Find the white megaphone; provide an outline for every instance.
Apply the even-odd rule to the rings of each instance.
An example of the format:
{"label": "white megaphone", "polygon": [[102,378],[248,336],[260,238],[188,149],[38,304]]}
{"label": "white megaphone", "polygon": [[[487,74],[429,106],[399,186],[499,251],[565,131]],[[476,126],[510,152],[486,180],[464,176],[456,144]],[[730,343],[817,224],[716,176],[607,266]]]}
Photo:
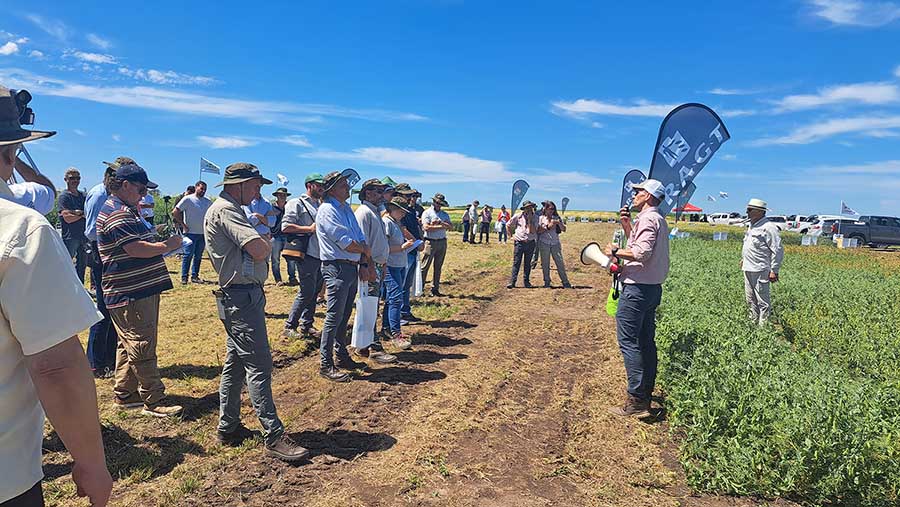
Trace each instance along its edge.
{"label": "white megaphone", "polygon": [[619,266],[614,262],[612,258],[604,254],[599,244],[595,242],[591,242],[582,249],[580,257],[581,262],[586,265],[595,264],[600,266],[606,270],[614,273],[619,271]]}

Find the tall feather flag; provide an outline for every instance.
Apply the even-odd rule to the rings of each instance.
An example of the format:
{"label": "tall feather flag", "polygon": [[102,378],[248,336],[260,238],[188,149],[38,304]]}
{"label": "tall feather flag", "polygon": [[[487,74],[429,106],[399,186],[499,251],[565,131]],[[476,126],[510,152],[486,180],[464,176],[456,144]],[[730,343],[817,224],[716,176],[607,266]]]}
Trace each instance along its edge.
{"label": "tall feather flag", "polygon": [[621,196],[620,207],[626,207],[630,208],[633,201],[633,185],[646,180],[646,177],[641,170],[634,169],[627,172],[623,180],[622,192]]}
{"label": "tall feather flag", "polygon": [[669,113],[661,124],[651,163],[649,178],[659,180],[665,188],[666,195],[659,207],[660,214],[666,216],[678,202],[678,196],[687,190],[690,184],[706,165],[721,145],[729,139],[730,135],[720,117],[710,107],[700,104],[691,103],[678,106]]}
{"label": "tall feather flag", "polygon": [[568,197],[564,197],[561,202],[561,214],[564,215],[569,204],[570,200]]}
{"label": "tall feather flag", "polygon": [[200,159],[200,169],[201,173],[209,173],[220,174],[220,167],[213,163],[202,157]]}
{"label": "tall feather flag", "polygon": [[528,183],[524,180],[521,179],[514,182],[512,189],[511,205],[510,212],[513,213],[517,210],[519,205],[522,201],[525,195],[530,187]]}

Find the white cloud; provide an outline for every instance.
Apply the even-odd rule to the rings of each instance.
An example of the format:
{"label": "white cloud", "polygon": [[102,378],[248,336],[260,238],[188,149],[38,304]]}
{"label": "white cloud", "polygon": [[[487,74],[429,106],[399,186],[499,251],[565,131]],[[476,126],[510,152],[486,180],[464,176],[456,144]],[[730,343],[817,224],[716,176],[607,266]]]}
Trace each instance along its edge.
{"label": "white cloud", "polygon": [[73,129],[73,133],[83,137],[88,135],[87,134],[87,133],[82,130],[78,129]]}
{"label": "white cloud", "polygon": [[98,48],[104,50],[108,50],[112,45],[111,41],[93,33],[89,33],[85,36],[89,43]]}
{"label": "white cloud", "polygon": [[678,105],[656,104],[643,100],[637,100],[631,105],[622,105],[590,99],[579,99],[573,102],[557,101],[552,103],[554,113],[578,117],[584,117],[591,114],[621,116],[640,116],[663,117]]}
{"label": "white cloud", "polygon": [[121,140],[121,136],[118,134],[114,134],[110,137],[116,142],[120,142]]}
{"label": "white cloud", "polygon": [[112,55],[95,53],[78,51],[67,51],[64,56],[70,56],[86,62],[97,64],[116,64],[117,62],[116,58]]}
{"label": "white cloud", "polygon": [[893,103],[900,101],[900,89],[896,84],[885,82],[868,82],[822,88],[817,94],[793,95],[787,96],[775,102],[778,112],[795,111],[815,108],[821,106],[848,103],[857,103],[871,105],[879,105]]}
{"label": "white cloud", "polygon": [[886,161],[872,162],[860,164],[855,164],[836,166],[819,166],[808,170],[807,172],[818,174],[826,173],[829,174],[853,174],[876,175],[900,175],[900,160],[888,160]]}
{"label": "white cloud", "polygon": [[300,147],[312,147],[312,145],[309,141],[305,136],[297,135],[288,135],[290,136],[285,136],[278,139],[278,142]]}
{"label": "white cloud", "polygon": [[719,114],[723,117],[727,118],[731,118],[749,116],[756,115],[758,111],[750,109],[735,109],[731,110],[727,109],[719,110]]}
{"label": "white cloud", "polygon": [[720,159],[728,161],[735,160],[737,159],[737,156],[733,154],[725,154],[720,156]]}
{"label": "white cloud", "polygon": [[226,98],[194,93],[166,90],[147,86],[119,87],[87,85],[56,78],[35,75],[27,71],[13,68],[0,68],[0,81],[8,87],[29,89],[32,93],[64,97],[118,106],[157,110],[206,117],[243,119],[257,124],[278,125],[300,130],[307,128],[310,123],[322,122],[322,116],[377,121],[420,121],[428,119],[415,114],[375,109],[353,109],[333,105],[266,101]]}
{"label": "white cloud", "polygon": [[900,78],[900,66],[898,66],[894,71],[894,75],[899,78]]}
{"label": "white cloud", "polygon": [[251,147],[260,144],[256,141],[238,137],[222,137],[198,136],[197,140],[204,145],[213,149],[230,149]]}
{"label": "white cloud", "polygon": [[718,87],[710,90],[707,93],[715,95],[727,96],[744,95],[749,95],[756,94],[761,92],[761,90],[753,89],[722,88]]}
{"label": "white cloud", "polygon": [[389,167],[414,171],[419,174],[409,178],[410,182],[421,183],[473,182],[496,182],[511,181],[516,178],[515,174],[509,171],[503,162],[477,158],[454,152],[427,150],[400,149],[381,147],[356,148],[350,152],[318,151],[299,155],[304,158],[358,162],[384,167]]}
{"label": "white cloud", "polygon": [[25,17],[39,28],[50,35],[63,42],[67,41],[69,34],[69,29],[62,21],[48,19],[35,14],[30,14],[25,16]]}
{"label": "white cloud", "polygon": [[837,118],[800,127],[794,130],[786,136],[760,139],[750,143],[751,146],[783,145],[792,144],[808,144],[820,141],[827,138],[842,134],[855,133],[870,136],[872,132],[879,132],[882,137],[885,131],[900,128],[900,116],[887,116],[885,117],[863,117]]}
{"label": "white cloud", "polygon": [[38,50],[31,50],[28,54],[29,57],[40,60],[44,58],[45,54],[42,52]]}
{"label": "white cloud", "polygon": [[121,67],[117,70],[120,74],[140,80],[147,81],[157,84],[180,84],[203,85],[209,85],[217,82],[214,78],[202,76],[196,76],[178,73],[170,70],[163,71],[152,69],[147,70],[141,69],[133,70],[127,67]]}
{"label": "white cloud", "polygon": [[593,121],[595,122],[591,122],[591,127],[596,129],[600,129],[605,127],[605,125],[599,122]]}
{"label": "white cloud", "polygon": [[542,189],[552,185],[562,186],[579,185],[588,185],[602,183],[612,183],[610,179],[597,177],[591,174],[580,171],[565,171],[537,170],[537,173],[530,173],[524,177],[533,185],[539,185]]}
{"label": "white cloud", "polygon": [[861,0],[808,0],[813,10],[813,15],[826,20],[835,25],[843,25],[863,27],[876,27],[886,25],[900,18],[900,5],[892,2],[865,2]]}
{"label": "white cloud", "polygon": [[29,38],[25,37],[21,37],[14,41],[18,44],[26,44],[29,42]]}
{"label": "white cloud", "polygon": [[9,41],[0,47],[0,55],[8,56],[17,53],[19,50],[19,46],[14,42]]}

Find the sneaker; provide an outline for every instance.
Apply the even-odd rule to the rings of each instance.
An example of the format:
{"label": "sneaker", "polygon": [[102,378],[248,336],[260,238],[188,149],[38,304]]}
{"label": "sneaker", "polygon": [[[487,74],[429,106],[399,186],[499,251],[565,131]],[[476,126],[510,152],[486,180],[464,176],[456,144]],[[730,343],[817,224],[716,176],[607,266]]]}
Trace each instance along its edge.
{"label": "sneaker", "polygon": [[569,283],[565,283],[567,284],[563,284],[563,288],[566,289],[571,289],[574,287]]}
{"label": "sneaker", "polygon": [[351,378],[349,374],[342,372],[338,370],[332,366],[328,367],[324,367],[320,368],[319,373],[320,376],[329,380],[336,382],[350,382]]}
{"label": "sneaker", "polygon": [[508,289],[512,289],[515,288],[515,284],[509,284],[505,287]]}
{"label": "sneaker", "polygon": [[191,283],[196,284],[203,284],[205,283],[202,279],[197,276],[195,276],[191,278]]}
{"label": "sneaker", "polygon": [[393,347],[399,350],[409,350],[412,344],[411,340],[408,336],[401,333],[394,333],[388,342]]}
{"label": "sneaker", "polygon": [[113,403],[116,407],[124,409],[134,409],[142,407],[144,405],[143,401],[137,393],[135,393],[125,398],[120,398],[118,395],[114,396]]}
{"label": "sneaker", "polygon": [[533,285],[529,282],[526,281],[524,284],[524,287],[527,288],[533,288]]}
{"label": "sneaker", "polygon": [[266,444],[266,454],[286,462],[294,462],[302,460],[308,457],[310,451],[294,442],[288,435],[282,435],[278,440],[270,444]]}
{"label": "sneaker", "polygon": [[410,322],[408,320],[401,318],[400,323],[401,326],[404,326],[409,325]]}
{"label": "sneaker", "polygon": [[188,279],[186,278],[182,278],[181,283],[183,285],[187,285],[188,283]]}
{"label": "sneaker", "polygon": [[179,405],[175,405],[165,406],[158,403],[154,404],[145,404],[141,412],[142,415],[161,418],[172,417],[181,415],[183,411],[183,407]]}
{"label": "sneaker", "polygon": [[370,351],[369,358],[377,363],[382,364],[392,364],[397,362],[397,357],[384,351],[377,350],[375,351]]}
{"label": "sneaker", "polygon": [[440,294],[439,290],[434,289],[431,291],[431,295],[435,297],[442,297],[445,295],[441,293]]}
{"label": "sneaker", "polygon": [[94,369],[92,370],[93,374],[96,379],[106,379],[114,377],[114,372],[113,368],[107,366],[102,368]]}
{"label": "sneaker", "polygon": [[222,444],[227,446],[234,447],[241,445],[245,441],[253,438],[256,436],[256,432],[252,431],[241,424],[239,424],[237,428],[230,432],[217,431],[217,440]]}
{"label": "sneaker", "polygon": [[304,338],[317,339],[321,339],[321,331],[317,329],[312,326],[303,329],[301,332]]}
{"label": "sneaker", "polygon": [[420,322],[422,319],[419,318],[410,313],[410,314],[403,315],[402,318],[409,322]]}
{"label": "sneaker", "polygon": [[618,406],[610,407],[608,410],[611,414],[622,417],[633,417],[641,419],[646,418],[651,416],[650,410],[650,400],[642,400],[634,396],[628,395],[626,402],[623,406]]}
{"label": "sneaker", "polygon": [[304,338],[304,335],[298,331],[293,329],[285,328],[282,332],[281,336],[285,338],[299,340]]}

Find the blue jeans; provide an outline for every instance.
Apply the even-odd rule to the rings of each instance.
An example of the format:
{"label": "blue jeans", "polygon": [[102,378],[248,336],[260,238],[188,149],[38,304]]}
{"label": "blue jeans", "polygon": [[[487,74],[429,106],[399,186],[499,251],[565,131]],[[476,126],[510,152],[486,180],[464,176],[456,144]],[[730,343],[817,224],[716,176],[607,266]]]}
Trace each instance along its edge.
{"label": "blue jeans", "polygon": [[83,285],[85,278],[86,259],[85,250],[85,244],[87,240],[83,238],[77,239],[67,239],[63,240],[68,252],[69,256],[75,260],[75,268],[79,279]]}
{"label": "blue jeans", "polygon": [[507,235],[506,222],[501,222],[501,227],[499,232],[498,233],[498,242],[503,241],[501,242],[506,242],[508,238]]}
{"label": "blue jeans", "polygon": [[326,313],[321,336],[320,349],[320,359],[322,369],[334,366],[332,349],[338,358],[349,358],[347,328],[349,318],[354,308],[354,302],[358,287],[358,269],[355,265],[343,262],[329,261],[323,261],[321,270],[326,288]]}
{"label": "blue jeans", "polygon": [[200,266],[205,248],[205,238],[203,234],[189,233],[185,235],[193,242],[190,245],[185,247],[183,253],[181,274],[182,280],[187,280],[190,266],[190,273],[192,278],[198,278]]}
{"label": "blue jeans", "polygon": [[657,372],[657,348],[655,342],[655,312],[661,301],[662,285],[626,284],[621,292],[616,313],[617,337],[623,358],[627,376],[627,390],[629,394],[642,400],[649,400],[654,389]]}
{"label": "blue jeans", "polygon": [[418,256],[418,251],[414,250],[413,252],[408,253],[406,275],[403,290],[403,303],[401,309],[401,316],[407,316],[412,314],[410,300],[411,292],[415,279],[416,272],[415,268]]}
{"label": "blue jeans", "polygon": [[470,222],[464,220],[463,225],[463,242],[469,242]]}
{"label": "blue jeans", "polygon": [[382,322],[382,327],[389,329],[391,334],[399,333],[401,329],[400,321],[401,317],[401,308],[403,304],[403,284],[405,281],[407,268],[401,267],[391,267],[387,266],[383,284],[385,296],[384,312]]}
{"label": "blue jeans", "polygon": [[320,260],[307,255],[300,261],[299,274],[299,288],[285,325],[285,329],[296,330],[300,326],[302,330],[307,330],[313,327],[317,297],[323,282]]}
{"label": "blue jeans", "polygon": [[[286,244],[286,239],[282,236],[277,237],[273,237],[272,244],[272,250],[270,260],[273,277],[276,282],[282,282],[281,265],[282,258],[281,254]],[[296,280],[297,262],[290,259],[285,259],[287,266],[289,280]]]}
{"label": "blue jeans", "polygon": [[95,292],[97,309],[103,314],[103,319],[90,327],[87,351],[87,355],[92,369],[101,370],[115,367],[118,336],[113,324],[109,313],[104,302],[102,287],[102,265],[99,261],[98,247],[96,242],[92,242],[91,269],[91,278]]}

